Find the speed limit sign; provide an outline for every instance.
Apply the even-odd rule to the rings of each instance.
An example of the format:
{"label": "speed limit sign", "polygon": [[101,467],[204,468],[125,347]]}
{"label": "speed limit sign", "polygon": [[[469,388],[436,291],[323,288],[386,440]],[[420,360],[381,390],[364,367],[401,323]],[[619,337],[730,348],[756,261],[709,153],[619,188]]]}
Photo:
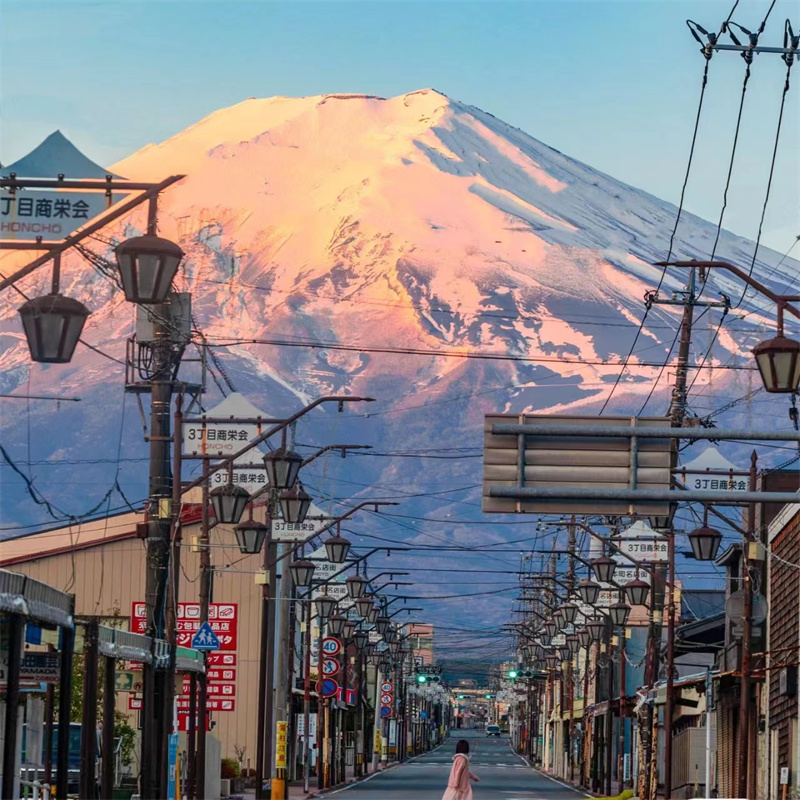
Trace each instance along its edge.
{"label": "speed limit sign", "polygon": [[381,683],[381,693],[392,693],[394,689],[393,683],[388,681]]}

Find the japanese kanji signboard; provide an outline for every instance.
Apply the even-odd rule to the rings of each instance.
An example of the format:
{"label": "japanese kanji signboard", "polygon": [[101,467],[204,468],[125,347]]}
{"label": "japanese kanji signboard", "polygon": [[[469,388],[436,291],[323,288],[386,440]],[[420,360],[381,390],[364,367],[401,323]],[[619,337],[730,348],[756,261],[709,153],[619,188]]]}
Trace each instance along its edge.
{"label": "japanese kanji signboard", "polygon": [[[235,651],[237,647],[237,604],[211,603],[209,610],[209,623],[219,641],[221,651]],[[191,647],[193,636],[199,629],[201,625],[200,616],[200,605],[196,603],[178,603],[177,616],[178,646]],[[131,631],[138,633],[144,633],[146,628],[146,608],[144,602],[134,602],[131,617]]]}
{"label": "japanese kanji signboard", "polygon": [[0,240],[34,240],[39,237],[46,241],[63,239],[93,218],[103,213],[108,208],[108,200],[103,193],[56,191],[18,191],[13,193],[5,189],[0,197]]}

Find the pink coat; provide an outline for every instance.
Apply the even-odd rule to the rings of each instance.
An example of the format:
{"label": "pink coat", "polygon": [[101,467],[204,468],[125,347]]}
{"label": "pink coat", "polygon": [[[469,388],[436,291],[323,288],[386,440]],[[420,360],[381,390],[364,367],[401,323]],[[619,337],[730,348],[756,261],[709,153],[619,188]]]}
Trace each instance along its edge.
{"label": "pink coat", "polygon": [[442,800],[472,800],[472,792],[471,781],[476,777],[469,771],[469,760],[466,755],[459,753],[454,756],[452,769],[449,777],[447,789],[444,794]]}

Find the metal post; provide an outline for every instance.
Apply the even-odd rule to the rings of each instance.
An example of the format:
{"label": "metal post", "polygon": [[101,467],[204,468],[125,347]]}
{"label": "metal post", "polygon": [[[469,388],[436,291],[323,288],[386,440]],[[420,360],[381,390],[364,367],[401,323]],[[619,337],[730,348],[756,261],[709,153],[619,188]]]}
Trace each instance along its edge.
{"label": "metal post", "polygon": [[187,721],[187,748],[188,752],[187,787],[187,797],[194,798],[197,773],[197,694],[198,684],[197,673],[191,671],[190,676],[189,714]]}
{"label": "metal post", "polygon": [[[381,674],[380,666],[376,664],[375,679],[375,705],[374,714],[373,737],[372,771],[377,772],[379,768],[382,742],[381,730],[382,722],[380,715],[380,690],[383,680]],[[399,698],[399,687],[394,686],[395,690]]]}
{"label": "metal post", "polygon": [[[162,321],[169,316],[169,304],[155,306],[153,357],[153,377],[151,383],[151,408],[149,440],[150,452],[146,592],[147,625],[146,634],[154,638],[164,638],[165,631],[167,587],[170,561],[171,514],[170,499],[172,495],[170,453],[170,413],[172,389],[171,377],[172,355],[169,327]],[[152,800],[158,796],[163,763],[166,759],[165,745],[169,722],[164,695],[166,675],[145,664],[144,671],[145,687],[150,682],[153,691],[144,691],[142,715],[149,753],[143,763],[150,765],[143,770],[142,800]],[[154,207],[152,203],[148,231],[152,228],[152,211]]]}
{"label": "metal post", "polygon": [[83,798],[94,798],[96,793],[97,722],[98,678],[98,626],[96,620],[91,620],[86,624],[85,639],[84,663],[83,704],[82,713],[81,744],[80,793]]}
{"label": "metal post", "polygon": [[[271,778],[272,772],[275,712],[275,689],[276,629],[277,567],[276,558],[277,544],[268,539],[266,544],[270,559],[267,606],[267,624],[268,630],[266,660],[266,672],[267,682],[265,686],[266,698],[263,744],[264,760],[264,775]],[[265,788],[265,797],[270,797],[267,793]]]}
{"label": "metal post", "polygon": [[21,666],[25,623],[21,616],[14,614],[9,616],[8,629],[8,670],[6,691],[2,790],[2,800],[15,800],[15,785],[18,778],[16,771],[17,733],[19,714]]}
{"label": "metal post", "polygon": [[[752,587],[750,578],[748,553],[745,541],[742,557],[742,589],[743,597],[742,620],[742,645],[738,742],[738,762],[737,791],[738,797],[750,799],[748,775],[749,758],[751,657],[752,616]],[[750,491],[754,490],[757,477],[757,456],[754,450],[751,456],[750,479]],[[748,516],[749,539],[753,539],[755,524],[755,504],[750,504]]]}
{"label": "metal post", "polygon": [[103,707],[102,753],[101,772],[101,798],[113,798],[114,776],[114,718],[116,695],[116,682],[115,677],[116,660],[112,657],[104,657],[105,666]]}
{"label": "metal post", "polygon": [[67,800],[68,795],[70,730],[72,675],[73,654],[75,638],[74,629],[63,627],[61,631],[61,655],[59,685],[59,699],[56,766],[56,800]]}
{"label": "metal post", "polygon": [[267,797],[266,790],[266,777],[269,773],[266,751],[266,727],[271,725],[271,718],[267,719],[267,697],[273,678],[268,672],[268,652],[272,649],[270,645],[271,633],[274,629],[270,625],[269,613],[270,601],[270,581],[272,581],[272,570],[270,565],[274,560],[272,556],[274,546],[271,541],[272,507],[271,498],[267,506],[266,522],[268,530],[268,537],[263,544],[263,568],[268,582],[262,585],[261,623],[259,662],[258,707],[256,769],[256,799],[263,800]]}
{"label": "metal post", "polygon": [[[53,770],[53,764],[52,760],[53,752],[54,713],[55,695],[53,683],[48,683],[46,691],[45,708],[44,746],[43,751],[44,782],[48,787],[52,784]],[[52,653],[52,646],[48,646],[48,650]]]}
{"label": "metal post", "polygon": [[618,779],[621,795],[625,787],[624,770],[625,734],[626,702],[627,698],[626,685],[626,661],[625,657],[626,645],[626,629],[623,625],[620,629],[619,651],[620,661],[620,686],[619,709],[619,728],[617,770],[618,768]]}
{"label": "metal post", "polygon": [[[320,691],[317,695],[317,789],[325,788],[327,765],[326,743],[327,739],[327,718],[326,714],[327,704]],[[317,670],[318,678],[322,677],[322,667],[323,655],[322,644],[324,636],[325,619],[320,616],[318,627],[318,665]]]}
{"label": "metal post", "polygon": [[[199,540],[200,584],[199,591],[200,623],[208,622],[211,599],[212,573],[209,531],[210,527],[209,506],[209,463],[207,458],[202,461],[203,479],[201,486],[201,527]],[[196,762],[194,771],[193,796],[194,800],[203,800],[206,796],[206,749],[207,727],[207,677],[205,673],[198,674],[199,692],[197,714],[197,743]]]}
{"label": "metal post", "polygon": [[609,628],[607,652],[608,678],[607,710],[605,740],[605,793],[610,796],[612,792],[613,739],[613,703],[614,685],[613,662],[613,642],[611,628]]}
{"label": "metal post", "polygon": [[672,734],[674,699],[674,661],[675,609],[674,605],[675,597],[674,583],[675,579],[675,559],[674,530],[668,537],[669,579],[667,583],[667,595],[666,610],[668,615],[667,624],[667,662],[666,693],[664,715],[664,772],[664,791],[666,799],[672,796],[672,755],[673,751]]}
{"label": "metal post", "polygon": [[[585,652],[583,684],[583,729],[585,738],[589,736],[588,698],[589,682],[589,673],[590,655],[592,648],[591,643]],[[589,783],[589,765],[586,760],[584,752],[581,762],[581,786],[588,787]]]}
{"label": "metal post", "polygon": [[311,676],[311,631],[312,609],[311,593],[309,593],[308,601],[303,604],[305,624],[303,633],[304,649],[304,732],[303,758],[304,770],[304,790],[307,795],[310,790],[310,759],[311,747],[310,724]]}
{"label": "metal post", "polygon": [[[281,571],[279,601],[276,605],[275,613],[277,616],[279,651],[283,656],[277,660],[277,671],[274,698],[275,709],[274,716],[274,726],[279,721],[289,720],[289,706],[291,695],[289,684],[290,676],[290,647],[289,626],[290,618],[291,578],[285,556],[290,545],[278,544],[278,557],[283,565]],[[286,791],[287,781],[286,768],[275,766],[274,759],[269,762],[271,770],[271,800],[283,800]]]}
{"label": "metal post", "polygon": [[713,783],[711,771],[712,757],[712,731],[711,726],[712,716],[712,681],[710,668],[706,669],[706,696],[705,745],[705,788],[704,797],[708,800],[712,795],[712,785]]}

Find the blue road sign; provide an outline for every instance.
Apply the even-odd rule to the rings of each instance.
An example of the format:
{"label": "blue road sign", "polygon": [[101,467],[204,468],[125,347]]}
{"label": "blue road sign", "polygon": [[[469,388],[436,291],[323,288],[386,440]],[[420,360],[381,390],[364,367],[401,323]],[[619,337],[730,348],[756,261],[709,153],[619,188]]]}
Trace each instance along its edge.
{"label": "blue road sign", "polygon": [[379,713],[381,717],[390,717],[392,713],[392,709],[390,707],[386,706],[382,706]]}
{"label": "blue road sign", "polygon": [[191,647],[196,650],[209,651],[218,650],[220,647],[220,641],[208,622],[206,620],[200,627],[192,638]]}

